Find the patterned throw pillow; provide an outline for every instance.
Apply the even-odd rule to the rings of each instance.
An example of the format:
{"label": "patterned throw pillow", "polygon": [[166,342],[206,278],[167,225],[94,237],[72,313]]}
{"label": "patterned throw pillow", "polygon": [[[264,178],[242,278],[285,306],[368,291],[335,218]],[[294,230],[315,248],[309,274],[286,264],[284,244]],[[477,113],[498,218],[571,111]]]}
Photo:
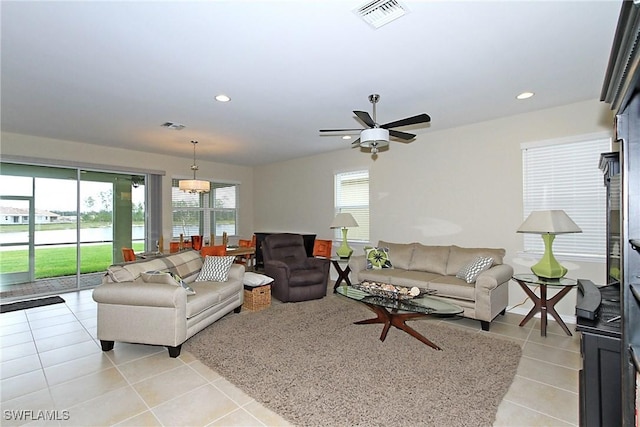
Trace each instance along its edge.
{"label": "patterned throw pillow", "polygon": [[365,248],[367,265],[367,269],[374,269],[393,268],[391,261],[389,257],[389,249],[385,247],[376,247],[372,248]]}
{"label": "patterned throw pillow", "polygon": [[472,261],[466,265],[462,267],[456,275],[456,277],[464,280],[468,283],[474,283],[479,275],[484,271],[488,270],[492,266],[493,262],[493,258],[487,257],[478,256]]}
{"label": "patterned throw pillow", "polygon": [[228,273],[235,258],[234,256],[206,256],[204,263],[196,281],[212,281],[225,282],[228,278]]}

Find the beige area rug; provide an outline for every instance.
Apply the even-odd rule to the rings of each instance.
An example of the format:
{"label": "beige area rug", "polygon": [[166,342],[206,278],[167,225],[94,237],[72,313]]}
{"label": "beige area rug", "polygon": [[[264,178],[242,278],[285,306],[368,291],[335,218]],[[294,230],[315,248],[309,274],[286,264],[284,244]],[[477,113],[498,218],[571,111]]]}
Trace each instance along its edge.
{"label": "beige area rug", "polygon": [[306,426],[490,426],[494,422],[498,406],[514,378],[521,354],[521,348],[513,342],[427,320],[409,321],[410,325],[444,349],[437,352],[400,330],[391,328],[384,343],[379,340],[382,325],[354,325],[353,322],[376,316],[362,304],[331,293],[324,299],[299,303],[277,304],[260,312],[228,315],[188,340],[183,348],[236,385],[255,399],[296,425]]}

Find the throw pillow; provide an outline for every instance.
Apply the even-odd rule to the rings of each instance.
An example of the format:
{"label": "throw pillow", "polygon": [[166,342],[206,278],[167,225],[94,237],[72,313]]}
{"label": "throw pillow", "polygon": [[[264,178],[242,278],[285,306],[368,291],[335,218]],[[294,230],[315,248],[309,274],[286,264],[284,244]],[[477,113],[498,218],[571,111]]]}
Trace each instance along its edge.
{"label": "throw pillow", "polygon": [[268,276],[252,272],[246,272],[244,275],[243,284],[249,286],[254,287],[263,286],[270,283],[274,281],[274,279]]}
{"label": "throw pillow", "polygon": [[122,267],[118,266],[110,266],[107,270],[107,274],[111,281],[119,283],[120,282],[126,282],[135,280],[135,277],[126,269]]}
{"label": "throw pillow", "polygon": [[468,283],[474,283],[479,275],[484,271],[488,270],[492,266],[493,262],[493,258],[487,257],[478,256],[473,260],[466,265],[461,268],[455,276],[464,280]]}
{"label": "throw pillow", "polygon": [[375,247],[373,248],[366,248],[365,251],[366,251],[367,269],[373,269],[394,268],[389,257],[389,249],[385,247]]}
{"label": "throw pillow", "polygon": [[196,281],[214,281],[223,282],[228,280],[228,273],[235,258],[234,256],[206,256],[204,263]]}
{"label": "throw pillow", "polygon": [[186,291],[187,295],[194,295],[197,293],[189,286],[176,274],[169,272],[164,272],[155,270],[157,271],[148,271],[141,274],[143,281],[149,283],[161,283],[168,284],[176,286],[180,286]]}

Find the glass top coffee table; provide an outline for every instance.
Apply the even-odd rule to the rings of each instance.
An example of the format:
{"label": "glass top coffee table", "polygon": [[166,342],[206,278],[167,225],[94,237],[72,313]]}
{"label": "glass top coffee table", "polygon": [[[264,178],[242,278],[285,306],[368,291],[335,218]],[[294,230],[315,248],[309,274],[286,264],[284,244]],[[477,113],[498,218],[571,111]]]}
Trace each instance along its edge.
{"label": "glass top coffee table", "polygon": [[430,316],[437,316],[446,317],[458,315],[464,312],[462,308],[453,304],[428,296],[419,296],[415,298],[400,300],[374,295],[351,286],[340,286],[336,288],[336,292],[348,298],[359,301],[364,304],[378,316],[375,318],[354,322],[354,324],[375,324],[380,323],[384,324],[380,340],[384,341],[391,325],[396,327],[436,350],[441,350],[441,348],[405,323],[405,321]]}

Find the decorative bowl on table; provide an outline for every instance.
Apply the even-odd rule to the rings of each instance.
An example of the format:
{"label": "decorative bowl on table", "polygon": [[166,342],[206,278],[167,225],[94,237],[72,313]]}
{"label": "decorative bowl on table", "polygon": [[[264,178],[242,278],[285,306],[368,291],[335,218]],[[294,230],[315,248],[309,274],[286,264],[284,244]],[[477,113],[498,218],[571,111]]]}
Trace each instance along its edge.
{"label": "decorative bowl on table", "polygon": [[360,283],[351,285],[355,288],[377,296],[398,300],[403,300],[415,298],[423,294],[427,294],[432,293],[427,290],[424,290],[417,287],[410,287],[412,288],[370,281],[364,281]]}

